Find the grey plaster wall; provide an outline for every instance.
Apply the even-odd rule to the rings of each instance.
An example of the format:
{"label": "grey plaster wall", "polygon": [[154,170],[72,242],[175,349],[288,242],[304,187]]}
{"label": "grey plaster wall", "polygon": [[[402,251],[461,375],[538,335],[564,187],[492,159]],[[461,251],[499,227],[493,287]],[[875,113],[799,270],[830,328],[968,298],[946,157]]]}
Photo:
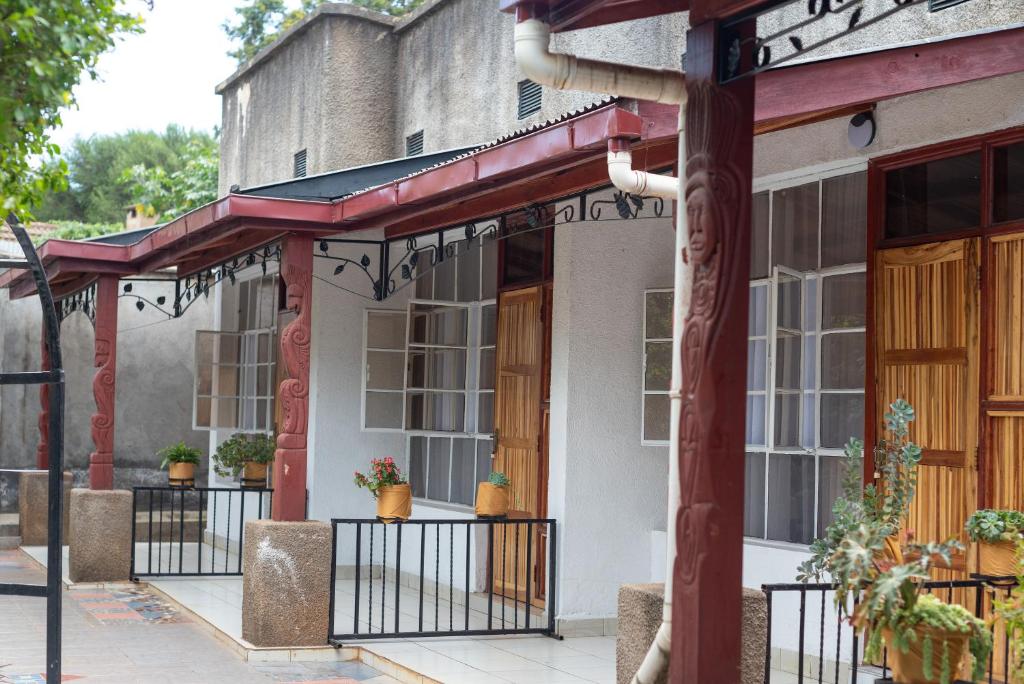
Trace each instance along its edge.
{"label": "grey plaster wall", "polygon": [[[207,300],[199,300],[182,318],[171,320],[149,307],[139,312],[135,299],[122,297],[119,304],[117,364],[115,450],[115,488],[166,482],[166,474],[158,469],[156,450],[181,440],[207,453],[207,435],[191,429],[194,357],[194,329],[211,328],[211,308]],[[76,485],[87,483],[88,458],[93,449],[89,423],[95,408],[92,391],[94,339],[93,325],[84,314],[74,313],[62,323],[61,340],[66,377],[65,462],[74,475]],[[38,440],[39,393],[37,387],[0,386],[0,468],[33,468]],[[0,336],[2,340],[2,367],[4,371],[38,369],[40,361],[40,316],[37,298],[10,301],[5,289],[0,292]],[[13,475],[0,473],[0,508],[6,511],[16,503],[16,483]],[[134,283],[134,292],[151,300],[173,293],[173,283]],[[204,457],[199,474],[205,474],[207,461]]]}
{"label": "grey plaster wall", "polygon": [[390,20],[375,18],[382,15],[354,8],[325,6],[291,30],[279,46],[268,49],[217,88],[223,97],[219,192],[223,195],[234,183],[246,187],[293,177],[294,153],[307,149],[307,175],[389,159],[393,137],[394,45]]}

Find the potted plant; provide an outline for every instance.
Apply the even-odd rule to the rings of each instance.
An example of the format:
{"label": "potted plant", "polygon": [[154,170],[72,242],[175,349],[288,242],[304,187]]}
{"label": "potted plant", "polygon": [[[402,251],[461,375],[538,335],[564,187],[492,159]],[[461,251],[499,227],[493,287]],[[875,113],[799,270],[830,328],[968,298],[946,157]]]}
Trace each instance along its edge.
{"label": "potted plant", "polygon": [[373,459],[369,476],[356,471],[354,475],[354,481],[357,486],[369,489],[377,503],[377,516],[383,523],[408,520],[411,514],[412,501],[411,488],[391,456],[381,459]]}
{"label": "potted plant", "polygon": [[509,478],[502,472],[492,472],[487,481],[479,482],[476,499],[475,512],[478,517],[503,517],[507,515],[509,508]]}
{"label": "potted plant", "polygon": [[[1018,565],[1015,572],[1016,583],[1009,597],[1001,601],[996,599],[995,604],[996,614],[1002,621],[1008,641],[1009,652],[1006,664],[1008,681],[1012,684],[1024,684],[1024,568]],[[1024,548],[1024,540],[1020,540],[1017,547],[1017,559]]]}
{"label": "potted plant", "polygon": [[1017,575],[1017,546],[1024,531],[1024,513],[1011,510],[1001,510],[983,509],[975,512],[968,518],[965,528],[970,539],[978,545],[979,570],[980,574],[995,577],[1008,577]]}
{"label": "potted plant", "polygon": [[945,603],[924,591],[930,568],[938,563],[950,565],[953,553],[964,548],[955,538],[942,543],[908,543],[894,552],[889,547],[909,509],[915,493],[921,449],[908,439],[908,425],[914,418],[913,408],[904,400],[896,400],[885,415],[887,436],[874,451],[882,476],[880,484],[861,487],[859,479],[864,444],[852,438],[847,445],[843,493],[834,505],[835,520],[827,530],[825,537],[812,543],[812,557],[800,566],[798,581],[822,580],[827,574],[835,586],[836,610],[847,617],[857,631],[870,630],[865,655],[867,660],[880,661],[882,644],[887,645],[894,681],[903,684],[950,684],[961,670],[961,662],[968,651],[972,657],[970,675],[975,682],[983,677],[993,640],[983,621],[970,614],[964,607]]}
{"label": "potted plant", "polygon": [[157,452],[157,456],[161,457],[161,469],[168,469],[169,486],[186,487],[193,487],[195,483],[194,472],[196,466],[200,463],[201,453],[199,449],[188,446],[182,441],[174,445],[166,447]]}
{"label": "potted plant", "polygon": [[266,487],[268,464],[274,460],[275,444],[271,436],[260,433],[254,434],[236,433],[218,447],[213,458],[215,472],[222,477],[236,477],[241,473],[241,486],[257,488]]}

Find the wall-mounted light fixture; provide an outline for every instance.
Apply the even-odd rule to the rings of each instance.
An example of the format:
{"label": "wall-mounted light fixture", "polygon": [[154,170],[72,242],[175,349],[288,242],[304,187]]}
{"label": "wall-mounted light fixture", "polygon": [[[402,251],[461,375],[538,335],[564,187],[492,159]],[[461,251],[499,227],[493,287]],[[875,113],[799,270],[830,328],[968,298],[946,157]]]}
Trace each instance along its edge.
{"label": "wall-mounted light fixture", "polygon": [[873,142],[876,132],[876,125],[872,112],[863,112],[855,115],[851,118],[848,127],[848,139],[851,145],[859,150],[868,147]]}

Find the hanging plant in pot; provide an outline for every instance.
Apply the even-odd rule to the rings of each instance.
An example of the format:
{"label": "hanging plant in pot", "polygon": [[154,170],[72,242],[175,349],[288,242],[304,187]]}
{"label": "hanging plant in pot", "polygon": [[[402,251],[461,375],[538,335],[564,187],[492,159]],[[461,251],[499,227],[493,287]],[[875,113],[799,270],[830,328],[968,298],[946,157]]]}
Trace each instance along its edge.
{"label": "hanging plant in pot", "polygon": [[507,476],[500,472],[492,472],[487,481],[479,482],[476,499],[475,512],[478,517],[490,518],[507,516],[510,504],[509,500],[510,482]]}
{"label": "hanging plant in pot", "polygon": [[[953,554],[964,548],[955,538],[942,543],[907,543],[894,552],[891,543],[908,513],[915,494],[921,449],[909,440],[908,424],[915,418],[913,408],[904,400],[896,400],[885,415],[886,436],[875,450],[875,461],[882,475],[879,485],[861,486],[863,443],[852,438],[847,445],[842,493],[833,506],[834,518],[824,537],[812,543],[812,557],[800,565],[797,579],[804,582],[830,579],[835,586],[836,608],[859,631],[869,632],[865,659],[880,662],[884,643],[893,672],[893,681],[902,684],[950,684],[965,668],[974,682],[982,679],[993,642],[985,623],[960,606],[945,603],[923,589],[933,567],[949,567]],[[971,659],[969,667],[963,662],[968,652]]]}
{"label": "hanging plant in pot", "polygon": [[378,519],[386,523],[408,520],[411,515],[412,501],[411,488],[391,456],[380,459],[372,459],[369,476],[356,471],[354,475],[354,482],[359,488],[368,488],[376,501]]}
{"label": "hanging plant in pot", "polygon": [[[1007,671],[1005,675],[1011,684],[1024,684],[1024,567],[1018,564],[1015,571],[1016,583],[1009,597],[1004,600],[995,600],[996,615],[1003,623],[1008,641],[1009,652],[1005,661]],[[1024,548],[1024,540],[1020,540],[1017,546],[1017,558],[1019,559]]]}
{"label": "hanging plant in pot", "polygon": [[199,449],[187,446],[183,441],[174,445],[166,447],[156,453],[162,459],[160,468],[168,470],[169,485],[173,487],[195,487],[195,467],[200,463],[201,453]]}
{"label": "hanging plant in pot", "polygon": [[975,512],[967,520],[965,528],[971,541],[977,543],[980,574],[992,577],[1009,577],[1017,575],[1018,545],[1024,531],[1024,513],[1011,510],[999,510],[983,509]]}
{"label": "hanging plant in pot", "polygon": [[220,477],[237,477],[241,474],[241,487],[260,488],[267,486],[268,465],[274,461],[275,443],[273,437],[265,434],[236,433],[218,447],[213,458],[214,470]]}

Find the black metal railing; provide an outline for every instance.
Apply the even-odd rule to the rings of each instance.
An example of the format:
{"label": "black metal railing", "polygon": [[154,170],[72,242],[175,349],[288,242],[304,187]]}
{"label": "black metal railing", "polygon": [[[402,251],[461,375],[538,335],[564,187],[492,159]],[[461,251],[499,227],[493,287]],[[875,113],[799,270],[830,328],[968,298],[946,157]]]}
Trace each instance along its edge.
{"label": "black metal railing", "polygon": [[242,574],[242,545],[244,541],[244,526],[246,521],[270,518],[273,490],[266,488],[156,487],[140,486],[133,489],[133,509],[131,575],[133,579],[146,576],[229,576]]}
{"label": "black metal railing", "polygon": [[[887,652],[883,651],[882,664],[864,664],[862,640],[846,619],[841,618],[834,607],[834,584],[787,583],[762,585],[767,605],[767,633],[764,669],[764,684],[772,684],[773,614],[792,615],[794,606],[786,606],[780,611],[779,601],[786,599],[796,602],[796,624],[786,621],[785,634],[797,634],[796,671],[783,674],[787,683],[795,674],[798,684],[815,682],[819,684],[847,682],[857,684],[858,673],[868,667],[879,673],[884,681],[889,675]],[[937,595],[947,602],[962,604],[982,619],[991,617],[993,599],[1008,597],[1017,580],[1012,577],[973,576],[967,580],[939,580],[925,583],[925,591]],[[1009,641],[998,622],[990,626],[997,643],[988,662],[986,681],[990,684],[1001,683],[1009,665]],[[851,649],[843,654],[842,645],[845,640]]]}
{"label": "black metal railing", "polygon": [[328,642],[335,644],[359,639],[522,634],[555,635],[556,523],[553,519],[524,519],[414,520],[385,524],[376,519],[332,519],[333,551]]}

